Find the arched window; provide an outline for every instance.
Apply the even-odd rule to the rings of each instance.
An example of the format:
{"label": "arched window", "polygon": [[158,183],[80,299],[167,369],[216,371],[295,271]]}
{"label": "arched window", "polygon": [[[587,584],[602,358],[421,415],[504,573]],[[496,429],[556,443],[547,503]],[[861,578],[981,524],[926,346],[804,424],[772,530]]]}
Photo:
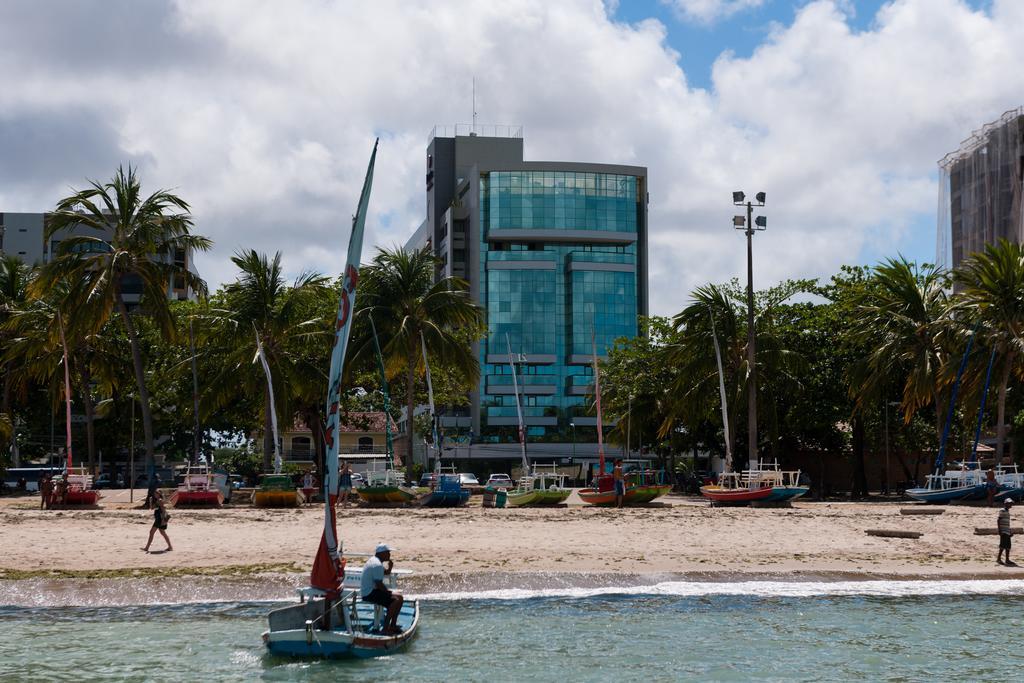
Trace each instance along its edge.
{"label": "arched window", "polygon": [[364,436],[358,438],[358,450],[361,452],[372,452],[374,447],[374,442],[372,437],[368,437]]}

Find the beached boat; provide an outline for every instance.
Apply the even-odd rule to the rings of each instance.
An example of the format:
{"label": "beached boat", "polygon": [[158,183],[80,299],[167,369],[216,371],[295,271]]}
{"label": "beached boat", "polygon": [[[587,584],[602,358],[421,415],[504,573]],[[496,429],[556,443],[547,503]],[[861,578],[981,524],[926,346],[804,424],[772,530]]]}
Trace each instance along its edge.
{"label": "beached boat", "polygon": [[943,473],[927,475],[925,487],[907,489],[904,493],[913,499],[928,503],[939,504],[968,501],[985,499],[987,492],[987,486],[984,473],[977,467],[972,468],[962,467],[959,469],[947,470]]}
{"label": "beached boat", "polygon": [[371,504],[404,504],[414,501],[418,496],[418,491],[406,485],[404,472],[389,467],[383,470],[367,470],[365,483],[358,490],[358,494],[361,501]]}
{"label": "beached boat", "polygon": [[253,493],[253,504],[257,507],[269,508],[290,507],[297,507],[301,502],[299,489],[293,482],[291,475],[283,474],[266,474],[262,476],[259,489]]}
{"label": "beached boat", "polygon": [[702,486],[700,490],[702,495],[707,498],[715,505],[744,505],[757,501],[764,501],[772,496],[774,488],[770,480],[766,480],[759,476],[757,471],[749,471],[742,472],[730,472],[722,473],[717,484]]}
{"label": "beached boat", "polygon": [[227,486],[227,473],[212,472],[206,465],[195,465],[188,468],[183,476],[182,481],[170,498],[170,502],[173,507],[218,507],[222,505],[225,499],[225,490]]}
{"label": "beached boat", "polygon": [[98,491],[92,488],[93,478],[85,468],[70,468],[70,450],[69,448],[69,463],[66,476],[67,484],[67,491],[65,497],[65,505],[92,506],[97,505],[102,496]]}
{"label": "beached boat", "polygon": [[438,475],[434,489],[421,498],[421,504],[427,507],[454,507],[465,505],[470,497],[470,491],[462,487],[459,473],[442,473]]}
{"label": "beached boat", "polygon": [[[634,506],[647,504],[671,491],[672,486],[664,481],[661,472],[655,470],[630,471],[624,474],[625,490],[623,497],[623,506]],[[597,506],[608,506],[616,504],[613,479],[611,475],[605,475],[597,478],[597,483],[594,487],[579,489],[578,494],[585,503]]]}
{"label": "beached boat", "polygon": [[760,461],[755,476],[762,481],[772,485],[772,494],[764,501],[779,503],[792,501],[808,493],[810,487],[800,483],[801,471],[797,470],[782,471],[776,461],[769,463]]}
{"label": "beached boat", "polygon": [[530,474],[522,477],[518,480],[516,488],[508,491],[507,496],[508,506],[546,506],[562,504],[571,494],[572,489],[565,486],[566,475],[558,473],[555,465],[546,466],[534,464]]}
{"label": "beached boat", "polygon": [[[360,600],[355,572],[347,571],[337,530],[336,506],[339,492],[339,440],[341,379],[353,312],[356,305],[356,287],[362,248],[362,241],[376,152],[375,145],[353,222],[334,329],[335,333],[328,378],[325,436],[327,447],[323,483],[325,516],[322,536],[313,562],[309,587],[300,591],[300,604],[272,611],[268,616],[269,629],[261,636],[271,654],[286,656],[317,657],[373,657],[393,654],[407,644],[416,634],[419,622],[419,606],[416,600],[407,600],[397,620],[398,634],[383,634],[378,631],[382,616],[379,609]],[[391,580],[395,580],[397,572],[391,572]]]}

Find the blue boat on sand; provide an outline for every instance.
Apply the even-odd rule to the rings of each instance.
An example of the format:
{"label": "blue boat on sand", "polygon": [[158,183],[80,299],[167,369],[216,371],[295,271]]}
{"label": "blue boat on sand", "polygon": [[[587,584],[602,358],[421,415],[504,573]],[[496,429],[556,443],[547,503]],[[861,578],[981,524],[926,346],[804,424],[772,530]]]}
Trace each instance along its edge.
{"label": "blue boat on sand", "polygon": [[459,474],[440,474],[434,490],[424,495],[422,505],[429,507],[454,507],[465,505],[470,497],[470,490],[462,488]]}

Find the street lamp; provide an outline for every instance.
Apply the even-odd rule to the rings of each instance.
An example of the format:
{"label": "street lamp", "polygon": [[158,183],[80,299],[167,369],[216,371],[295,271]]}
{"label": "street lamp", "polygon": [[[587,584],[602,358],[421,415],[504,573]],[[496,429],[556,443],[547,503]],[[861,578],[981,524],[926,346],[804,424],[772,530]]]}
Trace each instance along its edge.
{"label": "street lamp", "polygon": [[733,205],[746,207],[746,216],[740,215],[734,217],[733,222],[734,228],[744,230],[747,238],[747,273],[748,277],[747,290],[747,313],[748,335],[747,354],[748,370],[750,377],[750,385],[748,391],[748,459],[751,470],[758,466],[757,446],[757,406],[756,402],[757,382],[755,354],[754,311],[752,257],[752,237],[756,231],[766,230],[766,220],[764,216],[753,217],[753,207],[764,207],[766,196],[764,192],[758,192],[755,196],[755,202],[745,201],[745,193],[736,190],[733,194]]}
{"label": "street lamp", "polygon": [[[570,421],[570,425],[572,433],[572,445],[571,458],[570,469],[575,466],[576,444],[576,432],[575,430],[576,426],[574,421]],[[578,477],[574,477],[574,480],[578,480]]]}

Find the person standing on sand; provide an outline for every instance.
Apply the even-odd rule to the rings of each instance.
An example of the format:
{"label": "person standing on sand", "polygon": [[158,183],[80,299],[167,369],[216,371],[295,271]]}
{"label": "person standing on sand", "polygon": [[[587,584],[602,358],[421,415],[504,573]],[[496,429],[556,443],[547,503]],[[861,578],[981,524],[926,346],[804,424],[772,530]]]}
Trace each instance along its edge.
{"label": "person standing on sand", "polygon": [[[1006,566],[1017,566],[1010,559],[1011,539],[1012,535],[1010,515],[1010,509],[1014,503],[1008,496],[1004,501],[1003,509],[998,513],[999,549],[997,556],[997,563]],[[1005,563],[1003,560],[1003,554],[1005,550]]]}
{"label": "person standing on sand", "polygon": [[339,482],[339,492],[341,497],[341,501],[343,507],[347,508],[349,496],[352,489],[352,474],[351,469],[347,461],[342,461]]}
{"label": "person standing on sand", "polygon": [[171,542],[166,532],[167,526],[170,516],[166,510],[161,494],[156,492],[153,499],[154,507],[154,522],[150,530],[147,543],[143,550],[148,553],[155,534],[158,530],[167,543],[167,551],[173,550]]}
{"label": "person standing on sand", "polygon": [[621,458],[614,461],[613,475],[614,491],[615,493],[616,507],[621,508],[623,505],[625,490],[625,482]]}
{"label": "person standing on sand", "polygon": [[998,483],[996,479],[994,470],[990,468],[986,473],[986,483],[987,505],[991,508],[994,504],[994,497],[998,488]]}
{"label": "person standing on sand", "polygon": [[53,482],[50,474],[44,474],[40,486],[41,499],[40,509],[50,509],[51,501],[53,490]]}

